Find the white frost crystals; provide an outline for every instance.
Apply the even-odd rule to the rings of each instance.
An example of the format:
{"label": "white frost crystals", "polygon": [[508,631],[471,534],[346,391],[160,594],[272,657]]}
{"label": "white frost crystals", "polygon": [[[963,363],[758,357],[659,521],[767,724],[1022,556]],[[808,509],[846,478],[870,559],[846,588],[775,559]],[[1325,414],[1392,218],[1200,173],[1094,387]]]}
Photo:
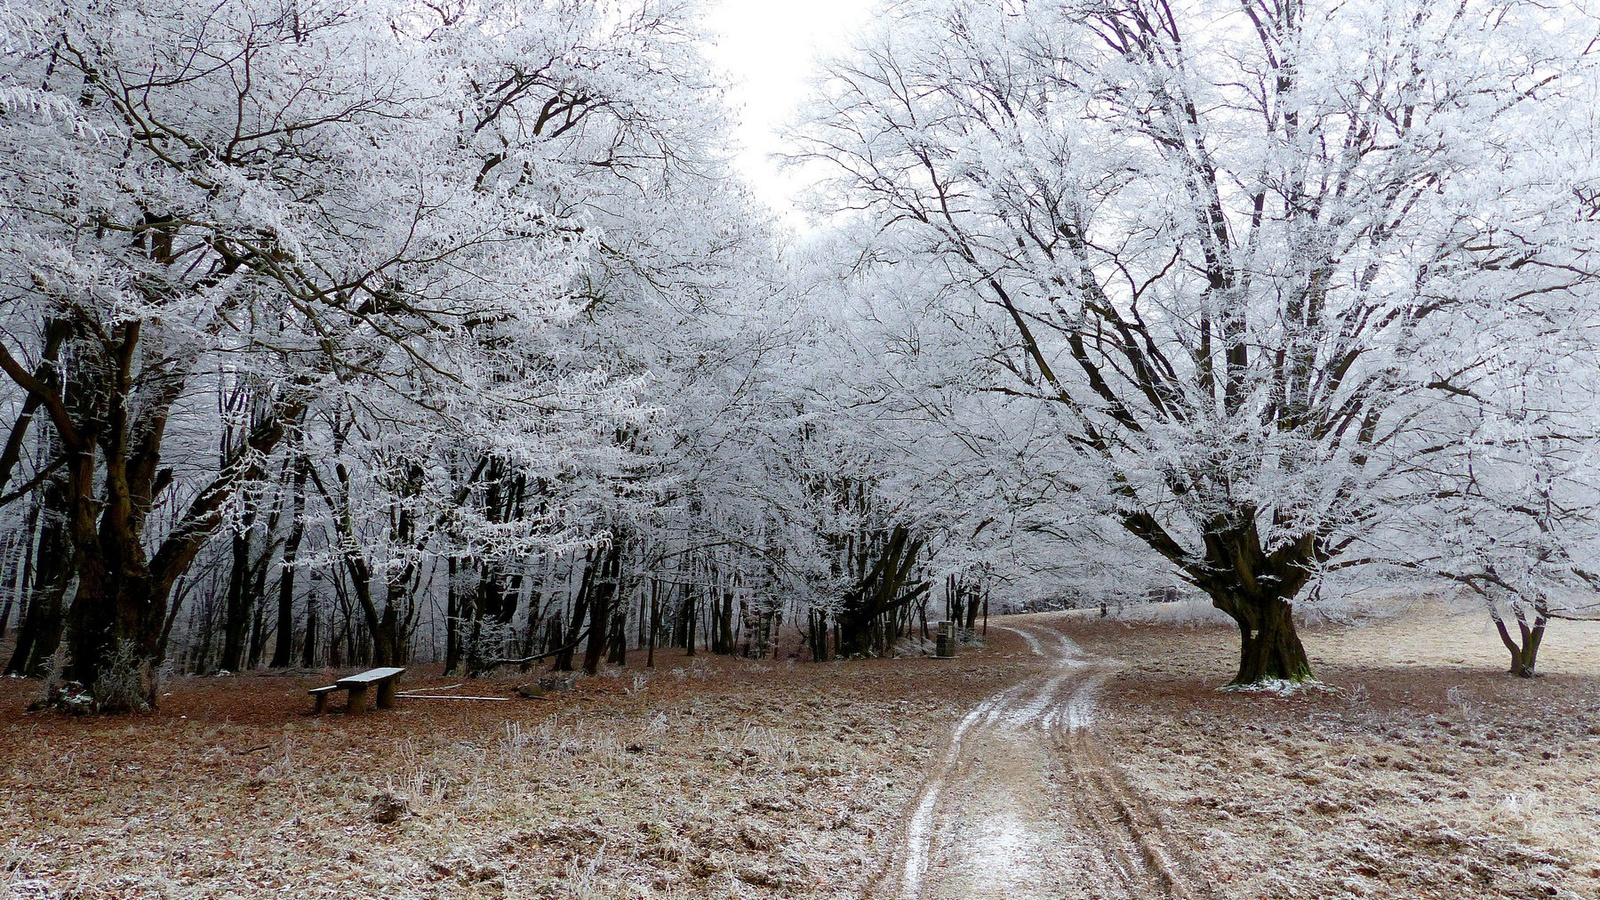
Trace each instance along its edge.
{"label": "white frost crystals", "polygon": [[[719,183],[719,116],[690,21],[650,4],[495,2],[443,6],[370,0],[349,3],[155,0],[58,0],[0,6],[0,358],[23,437],[35,407],[49,426],[37,451],[7,455],[0,480],[65,459],[72,491],[60,504],[86,560],[73,606],[73,654],[94,681],[102,649],[124,639],[155,656],[169,593],[219,526],[257,534],[287,506],[321,515],[330,539],[296,561],[344,568],[380,658],[393,653],[417,622],[418,598],[437,559],[516,560],[603,543],[627,504],[654,505],[665,404],[641,395],[679,361],[644,349],[705,337],[685,308],[714,307],[761,265],[733,263],[748,247],[735,191]],[[518,497],[486,511],[485,495]]]}
{"label": "white frost crystals", "polygon": [[[1596,18],[1587,4],[1370,0],[1346,3],[947,0],[893,3],[873,33],[831,67],[800,136],[803,157],[833,167],[832,203],[858,221],[855,274],[866,306],[916,279],[885,331],[905,346],[958,353],[939,368],[908,352],[896,371],[908,397],[928,398],[960,383],[969,396],[937,408],[931,430],[954,432],[990,472],[1013,470],[1039,530],[1072,541],[1084,522],[1122,530],[1232,616],[1242,632],[1238,683],[1311,677],[1288,607],[1327,574],[1380,554],[1361,542],[1418,513],[1406,466],[1433,446],[1456,401],[1472,404],[1485,373],[1561,339],[1591,344],[1600,284],[1594,187],[1600,164],[1592,129]],[[1566,27],[1546,29],[1558,8]]]}

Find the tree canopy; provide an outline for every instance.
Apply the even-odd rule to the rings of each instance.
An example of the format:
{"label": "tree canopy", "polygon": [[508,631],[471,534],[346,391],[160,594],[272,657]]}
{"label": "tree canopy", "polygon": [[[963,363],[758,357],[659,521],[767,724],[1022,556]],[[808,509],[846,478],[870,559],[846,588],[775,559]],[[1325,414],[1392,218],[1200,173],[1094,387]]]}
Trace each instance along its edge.
{"label": "tree canopy", "polygon": [[1239,624],[1238,684],[1311,678],[1292,605],[1338,571],[1404,570],[1458,581],[1515,616],[1558,614],[1594,584],[1592,392],[1600,183],[1595,141],[1595,18],[1576,4],[1159,0],[899,0],[823,77],[792,152],[832,173],[818,202],[833,218],[802,239],[757,206],[729,168],[730,119],[693,10],[659,2],[311,3],[294,0],[59,0],[0,8],[0,401],[10,426],[0,458],[0,579],[24,620],[9,671],[40,674],[64,639],[69,671],[108,709],[148,703],[160,665],[206,670],[438,656],[454,671],[546,657],[565,667],[664,644],[775,654],[786,630],[811,657],[885,652],[927,630],[930,601],[969,623],[979,604],[1191,584]]}

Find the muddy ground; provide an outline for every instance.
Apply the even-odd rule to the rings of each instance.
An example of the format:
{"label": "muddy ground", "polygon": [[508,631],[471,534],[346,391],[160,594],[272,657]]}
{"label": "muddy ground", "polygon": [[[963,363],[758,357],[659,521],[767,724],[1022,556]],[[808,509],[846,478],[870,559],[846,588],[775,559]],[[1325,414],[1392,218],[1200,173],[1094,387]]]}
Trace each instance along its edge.
{"label": "muddy ground", "polygon": [[[987,648],[953,661],[914,659],[813,664],[667,657],[652,672],[629,667],[534,700],[513,693],[530,675],[474,682],[447,692],[511,698],[507,702],[415,701],[365,717],[311,716],[305,689],[326,682],[326,673],[175,680],[158,712],[93,720],[22,711],[38,684],[0,681],[0,897],[799,897],[950,896],[1000,882],[982,870],[1057,849],[1043,895],[1240,897],[1600,897],[1600,634],[1558,622],[1546,647],[1549,676],[1529,682],[1503,676],[1495,641],[1474,616],[1421,605],[1359,627],[1326,623],[1307,630],[1306,643],[1331,690],[1287,697],[1217,693],[1230,673],[1236,638],[1221,627],[1058,615],[994,621]],[[1076,653],[1035,652],[1027,636],[1064,635]],[[457,683],[420,668],[407,674],[406,688],[440,688]],[[984,837],[999,811],[1035,818]],[[1055,836],[1034,849],[999,846],[1017,836]],[[405,803],[393,822],[381,822],[385,796]],[[1019,744],[1005,722],[1041,729]]]}

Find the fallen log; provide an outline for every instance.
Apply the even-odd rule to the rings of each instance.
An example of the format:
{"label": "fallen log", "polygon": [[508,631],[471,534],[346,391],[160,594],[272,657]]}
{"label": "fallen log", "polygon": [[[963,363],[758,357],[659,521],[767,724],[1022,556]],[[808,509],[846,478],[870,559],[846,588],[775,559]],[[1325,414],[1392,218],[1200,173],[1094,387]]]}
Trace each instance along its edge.
{"label": "fallen log", "polygon": [[487,673],[500,666],[511,665],[527,666],[570,650],[575,650],[588,636],[590,629],[586,627],[570,644],[544,653],[518,658],[505,658],[489,660],[482,663],[482,673]]}

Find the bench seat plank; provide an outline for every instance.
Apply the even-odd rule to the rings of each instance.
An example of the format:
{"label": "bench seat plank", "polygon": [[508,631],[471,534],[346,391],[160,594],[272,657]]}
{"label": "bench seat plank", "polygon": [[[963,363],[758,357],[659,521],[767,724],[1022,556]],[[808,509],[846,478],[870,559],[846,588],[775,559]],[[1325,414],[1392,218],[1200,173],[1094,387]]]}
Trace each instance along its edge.
{"label": "bench seat plank", "polygon": [[359,714],[366,711],[369,685],[377,685],[377,707],[381,709],[392,708],[395,704],[396,686],[400,675],[406,671],[404,667],[379,667],[340,679],[336,684],[349,690],[349,699],[346,709],[346,713]]}
{"label": "bench seat plank", "polygon": [[327,703],[327,696],[332,692],[345,689],[341,686],[336,684],[309,689],[308,694],[312,695],[315,699],[315,704],[314,713],[321,713],[325,711]]}
{"label": "bench seat plank", "polygon": [[383,667],[369,670],[339,679],[338,685],[344,687],[359,684],[365,685],[397,677],[407,670],[402,667]]}

